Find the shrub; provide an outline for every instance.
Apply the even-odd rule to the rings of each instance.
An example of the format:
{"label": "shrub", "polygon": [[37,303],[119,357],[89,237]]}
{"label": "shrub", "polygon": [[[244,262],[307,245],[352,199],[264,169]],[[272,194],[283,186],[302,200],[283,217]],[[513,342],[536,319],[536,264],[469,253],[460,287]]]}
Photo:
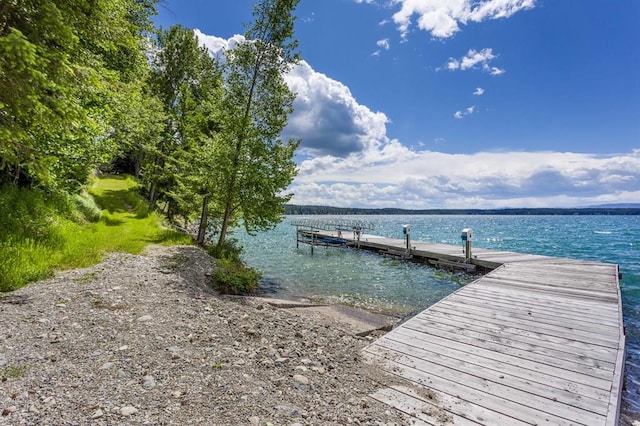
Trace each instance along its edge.
{"label": "shrub", "polygon": [[81,212],[85,219],[91,222],[98,222],[102,216],[102,211],[97,205],[94,198],[86,191],[82,191],[81,193],[74,195],[73,199],[79,211]]}
{"label": "shrub", "polygon": [[243,294],[252,293],[255,289],[261,276],[260,272],[247,266],[240,260],[235,260],[228,258],[221,258],[216,263],[216,267],[213,274],[213,285],[215,289],[224,294]]}
{"label": "shrub", "polygon": [[217,259],[229,259],[238,262],[242,263],[241,256],[243,249],[239,244],[238,240],[234,238],[226,238],[221,248],[219,248],[215,245],[208,246],[207,251],[210,255]]}

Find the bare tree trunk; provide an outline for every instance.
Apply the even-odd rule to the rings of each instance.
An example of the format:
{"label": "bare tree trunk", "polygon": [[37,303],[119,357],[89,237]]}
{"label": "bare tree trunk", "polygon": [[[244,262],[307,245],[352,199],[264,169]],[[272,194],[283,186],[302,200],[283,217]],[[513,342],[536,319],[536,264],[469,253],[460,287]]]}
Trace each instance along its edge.
{"label": "bare tree trunk", "polygon": [[204,245],[205,236],[207,228],[208,222],[208,212],[209,196],[204,196],[203,199],[200,221],[196,242],[200,245]]}

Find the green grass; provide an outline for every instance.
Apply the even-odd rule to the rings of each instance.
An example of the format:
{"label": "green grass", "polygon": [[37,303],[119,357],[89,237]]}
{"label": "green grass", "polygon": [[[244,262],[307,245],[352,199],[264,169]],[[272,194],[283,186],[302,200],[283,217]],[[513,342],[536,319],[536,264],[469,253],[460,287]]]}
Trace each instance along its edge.
{"label": "green grass", "polygon": [[96,214],[96,207],[91,205],[91,198],[86,194],[81,195],[82,201],[58,194],[52,203],[51,195],[36,191],[18,190],[11,188],[0,188],[0,205],[11,205],[5,203],[22,203],[23,207],[4,211],[0,208],[0,228],[4,233],[0,235],[0,291],[14,290],[30,282],[50,276],[57,270],[89,266],[100,262],[107,252],[139,253],[149,244],[175,245],[192,243],[189,236],[167,228],[163,224],[163,218],[160,214],[150,211],[148,205],[138,194],[136,182],[129,176],[105,176],[94,180],[88,191],[101,210],[101,214]]}

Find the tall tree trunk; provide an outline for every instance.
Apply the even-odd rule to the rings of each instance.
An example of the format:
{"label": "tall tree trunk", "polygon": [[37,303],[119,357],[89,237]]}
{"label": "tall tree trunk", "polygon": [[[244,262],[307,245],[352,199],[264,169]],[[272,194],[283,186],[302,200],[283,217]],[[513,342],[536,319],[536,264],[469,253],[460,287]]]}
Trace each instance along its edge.
{"label": "tall tree trunk", "polygon": [[203,201],[202,206],[200,221],[196,242],[200,245],[204,245],[204,241],[208,223],[208,213],[209,195],[203,197]]}

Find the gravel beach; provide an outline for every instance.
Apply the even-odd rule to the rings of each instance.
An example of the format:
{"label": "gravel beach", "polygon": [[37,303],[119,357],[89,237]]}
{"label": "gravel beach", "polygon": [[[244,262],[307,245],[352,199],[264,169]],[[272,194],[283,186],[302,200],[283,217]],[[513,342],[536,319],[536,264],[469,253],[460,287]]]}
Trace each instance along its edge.
{"label": "gravel beach", "polygon": [[394,380],[363,360],[360,350],[376,336],[359,336],[349,324],[320,311],[276,308],[267,299],[220,296],[206,285],[215,261],[199,248],[187,246],[169,247],[151,246],[144,255],[111,254],[94,267],[63,272],[51,279],[31,285],[0,298],[0,425],[114,425],[118,424],[181,425],[402,425],[411,423],[401,413],[372,399],[368,395]]}

